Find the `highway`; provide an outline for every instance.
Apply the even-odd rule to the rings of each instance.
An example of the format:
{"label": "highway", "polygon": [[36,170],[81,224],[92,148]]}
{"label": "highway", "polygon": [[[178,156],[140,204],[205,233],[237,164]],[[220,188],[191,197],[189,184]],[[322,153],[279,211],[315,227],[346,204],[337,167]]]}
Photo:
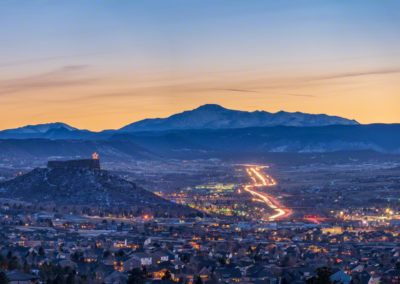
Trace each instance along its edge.
{"label": "highway", "polygon": [[256,198],[256,200],[264,203],[277,213],[268,217],[267,220],[275,220],[284,218],[289,216],[292,212],[291,210],[286,208],[282,205],[275,199],[271,196],[264,192],[254,189],[258,187],[264,187],[273,186],[277,185],[276,181],[272,177],[264,174],[259,170],[266,167],[254,166],[246,167],[246,170],[253,182],[252,184],[244,186],[244,190],[248,192]]}

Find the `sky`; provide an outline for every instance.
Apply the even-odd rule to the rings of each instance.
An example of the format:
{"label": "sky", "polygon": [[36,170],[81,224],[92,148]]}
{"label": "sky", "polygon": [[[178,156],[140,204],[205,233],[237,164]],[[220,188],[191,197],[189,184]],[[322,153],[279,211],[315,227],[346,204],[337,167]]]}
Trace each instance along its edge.
{"label": "sky", "polygon": [[355,119],[361,123],[400,123],[400,1],[396,0],[325,0],[262,0],[141,0],[134,1],[84,0],[0,0],[0,130],[26,125],[60,121],[79,128],[94,130],[115,129],[144,118],[164,117],[208,103],[215,103],[231,109],[323,113]]}

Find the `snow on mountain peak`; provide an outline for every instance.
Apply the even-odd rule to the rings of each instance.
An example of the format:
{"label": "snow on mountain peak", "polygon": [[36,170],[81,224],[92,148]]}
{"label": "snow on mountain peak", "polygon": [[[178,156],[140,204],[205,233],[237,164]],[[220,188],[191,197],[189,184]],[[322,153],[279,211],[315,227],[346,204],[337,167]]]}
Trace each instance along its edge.
{"label": "snow on mountain peak", "polygon": [[11,133],[29,134],[34,133],[45,133],[51,130],[60,129],[65,129],[71,131],[77,130],[77,129],[68,125],[64,123],[58,122],[54,122],[56,123],[39,124],[35,125],[29,125],[13,129],[4,130],[4,132]]}
{"label": "snow on mountain peak", "polygon": [[251,112],[227,109],[217,104],[205,104],[195,109],[178,113],[166,118],[148,119],[136,122],[119,129],[124,132],[139,131],[154,131],[174,129],[210,129],[233,128],[258,127],[279,126],[296,126],[300,127],[311,126],[344,125],[350,125],[359,124],[355,121],[335,116],[330,116],[323,114],[310,114],[298,112],[293,113],[282,111],[276,113],[272,113],[264,111],[257,111]]}

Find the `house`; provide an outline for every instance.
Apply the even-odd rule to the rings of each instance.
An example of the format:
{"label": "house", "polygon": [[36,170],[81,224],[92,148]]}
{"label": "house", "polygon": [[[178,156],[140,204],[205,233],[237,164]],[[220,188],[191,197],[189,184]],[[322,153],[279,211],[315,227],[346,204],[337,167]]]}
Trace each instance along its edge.
{"label": "house", "polygon": [[104,283],[109,284],[121,284],[126,283],[127,279],[128,279],[127,275],[118,271],[115,271],[111,273],[111,274],[104,278]]}
{"label": "house", "polygon": [[142,264],[143,265],[141,260],[140,260],[136,257],[132,257],[127,260],[123,262],[123,271],[129,271],[135,268],[141,268]]}
{"label": "house", "polygon": [[200,270],[199,275],[199,277],[204,281],[206,281],[210,279],[211,278],[211,274],[212,274],[211,268],[204,267]]}
{"label": "house", "polygon": [[168,253],[161,251],[156,251],[158,252],[154,252],[151,256],[152,256],[152,261],[155,263],[160,263],[169,261],[169,257],[170,258]]}
{"label": "house", "polygon": [[14,271],[10,271],[6,272],[7,278],[8,278],[10,282],[8,283],[13,284],[28,284],[39,283],[39,279],[37,276],[28,274],[15,270]]}
{"label": "house", "polygon": [[142,266],[147,266],[152,264],[152,256],[146,253],[142,252],[132,253],[131,257],[136,259],[139,260]]}
{"label": "house", "polygon": [[62,260],[58,262],[60,263],[59,264],[62,268],[69,267],[73,269],[76,269],[77,268],[77,264],[74,262],[70,260]]}
{"label": "house", "polygon": [[343,271],[339,271],[330,276],[330,281],[333,282],[344,284],[349,284],[351,280],[351,276],[346,273]]}
{"label": "house", "polygon": [[178,270],[179,269],[183,269],[185,267],[185,263],[178,259],[173,261],[174,268]]}
{"label": "house", "polygon": [[171,268],[163,266],[158,266],[151,268],[147,271],[150,273],[151,273],[153,279],[158,280],[162,280],[162,278],[166,275],[167,271],[169,272],[172,280],[176,279],[175,278],[175,276]]}

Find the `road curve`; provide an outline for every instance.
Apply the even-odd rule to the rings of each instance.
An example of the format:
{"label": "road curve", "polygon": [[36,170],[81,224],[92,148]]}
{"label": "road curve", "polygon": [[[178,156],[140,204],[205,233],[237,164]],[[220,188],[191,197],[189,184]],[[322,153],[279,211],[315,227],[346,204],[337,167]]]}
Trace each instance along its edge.
{"label": "road curve", "polygon": [[247,185],[244,186],[244,190],[248,192],[252,195],[256,197],[260,201],[264,202],[267,206],[276,211],[276,214],[268,217],[268,220],[275,220],[284,218],[289,216],[292,212],[291,210],[286,208],[282,205],[275,199],[271,196],[264,192],[256,190],[255,188],[258,187],[275,186],[277,183],[271,176],[267,175],[264,176],[260,171],[261,167],[247,167],[246,170],[253,182],[253,184]]}

